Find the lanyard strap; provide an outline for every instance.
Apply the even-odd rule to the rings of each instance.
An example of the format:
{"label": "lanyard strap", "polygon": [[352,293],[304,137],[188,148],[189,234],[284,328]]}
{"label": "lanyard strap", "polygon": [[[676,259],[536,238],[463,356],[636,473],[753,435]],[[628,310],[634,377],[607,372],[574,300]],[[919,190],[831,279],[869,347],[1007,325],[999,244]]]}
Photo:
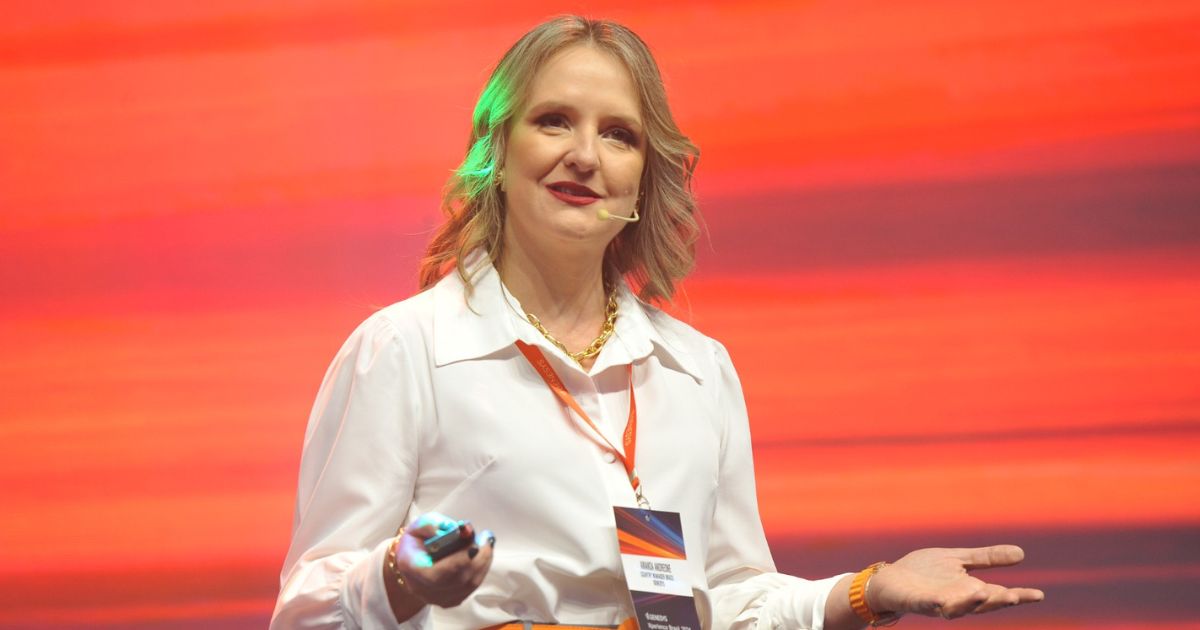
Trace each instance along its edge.
{"label": "lanyard strap", "polygon": [[518,348],[543,379],[560,401],[576,413],[604,443],[608,448],[622,463],[626,470],[629,480],[641,507],[648,509],[649,505],[642,493],[640,479],[635,468],[637,429],[637,416],[632,374],[632,363],[629,367],[629,399],[630,405],[628,421],[623,436],[624,454],[616,449],[579,405],[571,394],[539,348],[517,339],[516,344]]}

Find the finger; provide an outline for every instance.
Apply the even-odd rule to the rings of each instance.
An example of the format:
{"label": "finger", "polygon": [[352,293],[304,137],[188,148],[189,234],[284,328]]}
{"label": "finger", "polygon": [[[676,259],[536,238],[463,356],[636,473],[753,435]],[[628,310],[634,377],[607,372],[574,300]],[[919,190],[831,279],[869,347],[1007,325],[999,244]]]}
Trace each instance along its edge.
{"label": "finger", "polygon": [[1027,603],[1034,603],[1044,599],[1044,593],[1038,589],[1024,588],[1009,588],[998,587],[990,593],[989,599],[977,608],[974,613],[979,614]]}
{"label": "finger", "polygon": [[405,533],[418,539],[423,540],[437,535],[440,531],[437,524],[428,522],[419,524],[415,520],[413,524],[405,528]]}
{"label": "finger", "polygon": [[947,550],[950,555],[960,560],[965,568],[969,570],[1016,565],[1024,559],[1024,551],[1016,545],[994,545],[994,546],[974,548],[961,548]]}
{"label": "finger", "polygon": [[484,530],[474,534],[473,543],[468,550],[468,556],[474,559],[481,549],[486,548],[494,548],[495,542],[495,535],[489,530]]}
{"label": "finger", "polygon": [[[490,547],[485,547],[486,551],[481,550],[470,563],[459,567],[449,567],[454,571],[444,574],[435,582],[423,586],[422,595],[426,600],[443,607],[452,607],[459,604],[479,587],[485,578],[490,567],[491,559]],[[440,570],[444,559],[439,562],[436,568]]]}
{"label": "finger", "polygon": [[436,512],[420,515],[405,531],[405,540],[401,540],[401,548],[405,549],[414,567],[423,568],[430,568],[434,562],[424,545],[424,541],[461,526],[465,536],[473,536],[473,529],[471,525],[463,521],[457,521]]}
{"label": "finger", "polygon": [[468,556],[472,559],[473,563],[476,567],[484,566],[485,567],[490,564],[490,560],[496,540],[494,534],[489,530],[483,530],[477,534],[471,547],[468,551]]}
{"label": "finger", "polygon": [[1031,588],[1011,588],[1010,591],[1016,591],[1018,598],[1018,604],[1036,603],[1045,600],[1045,593],[1039,589]]}
{"label": "finger", "polygon": [[433,560],[425,548],[420,530],[416,532],[407,531],[400,541],[396,551],[396,561],[399,568],[404,569],[403,573],[406,578],[410,576],[416,577],[420,570],[428,569],[433,566]]}
{"label": "finger", "polygon": [[442,532],[442,523],[450,520],[450,518],[436,512],[428,512],[415,518],[412,523],[408,523],[404,528],[404,533],[413,535],[422,540],[435,536]]}
{"label": "finger", "polygon": [[471,569],[471,573],[468,583],[472,591],[480,586],[488,574],[493,558],[493,547],[485,542],[478,547],[478,552],[472,562]]}
{"label": "finger", "polygon": [[954,619],[965,615],[972,612],[987,601],[989,596],[989,591],[984,588],[980,588],[961,596],[950,598],[939,610],[940,616],[944,619]]}
{"label": "finger", "polygon": [[485,567],[490,561],[490,547],[488,547],[488,556],[480,558],[481,548],[472,541],[470,545],[438,559],[426,573],[426,578],[432,587],[443,589],[456,589],[469,585],[473,578],[477,567]]}
{"label": "finger", "polygon": [[[477,558],[483,549],[488,549],[488,555],[495,544],[495,535],[489,530],[475,531],[468,525],[463,536],[470,536],[471,543],[465,547],[445,556],[438,562],[439,566],[446,566],[448,570],[456,572],[461,571],[466,564],[482,565],[487,563]],[[461,559],[465,553],[466,560]]]}
{"label": "finger", "polygon": [[435,512],[428,512],[419,516],[412,522],[408,528],[409,531],[420,532],[423,537],[429,537],[454,528],[458,526],[460,522],[443,514]]}
{"label": "finger", "polygon": [[1010,593],[1008,589],[999,585],[987,584],[982,590],[986,595],[986,599],[969,612],[973,614],[980,614],[1008,606],[1015,605],[1019,600],[1015,593]]}
{"label": "finger", "polygon": [[495,537],[490,531],[485,530],[476,534],[472,544],[467,548],[456,552],[439,561],[436,569],[445,571],[437,585],[452,590],[466,589],[467,593],[473,592],[482,582],[488,573],[492,562]]}
{"label": "finger", "polygon": [[419,540],[411,541],[408,549],[410,556],[418,566],[412,571],[412,589],[425,600],[440,606],[454,606],[476,589],[482,582],[490,568],[495,537],[490,531],[474,532],[469,526],[466,530],[472,537],[472,544],[433,562]]}

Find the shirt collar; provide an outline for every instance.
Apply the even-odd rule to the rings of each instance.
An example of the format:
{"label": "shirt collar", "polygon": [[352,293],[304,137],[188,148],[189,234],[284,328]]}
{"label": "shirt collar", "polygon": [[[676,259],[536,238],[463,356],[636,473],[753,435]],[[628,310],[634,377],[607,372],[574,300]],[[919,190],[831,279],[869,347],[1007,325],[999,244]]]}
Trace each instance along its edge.
{"label": "shirt collar", "polygon": [[[469,304],[464,299],[465,287],[457,272],[453,270],[433,287],[434,309],[434,362],[438,367],[459,361],[481,358],[513,345],[518,339],[556,354],[563,354],[523,320],[520,304],[503,287],[498,274],[485,255],[474,254],[464,262],[474,288]],[[681,326],[660,310],[639,300],[622,282],[617,297],[619,314],[612,337],[591,370],[596,373],[613,366],[629,364],[657,353],[664,366],[687,373],[700,383],[704,380],[695,358],[685,345],[677,330]]]}
{"label": "shirt collar", "polygon": [[597,372],[610,366],[630,363],[647,357],[653,354],[657,355],[664,366],[687,373],[699,383],[703,383],[703,376],[692,353],[687,347],[679,333],[682,326],[660,310],[638,299],[625,284],[621,283],[618,289],[618,315],[613,338],[600,355],[594,368]]}
{"label": "shirt collar", "polygon": [[466,260],[465,265],[472,280],[473,292],[469,300],[465,299],[466,288],[456,269],[452,270],[433,287],[434,311],[433,332],[435,365],[439,367],[458,361],[480,358],[510,346],[521,337],[516,332],[498,275],[486,256],[475,254]]}

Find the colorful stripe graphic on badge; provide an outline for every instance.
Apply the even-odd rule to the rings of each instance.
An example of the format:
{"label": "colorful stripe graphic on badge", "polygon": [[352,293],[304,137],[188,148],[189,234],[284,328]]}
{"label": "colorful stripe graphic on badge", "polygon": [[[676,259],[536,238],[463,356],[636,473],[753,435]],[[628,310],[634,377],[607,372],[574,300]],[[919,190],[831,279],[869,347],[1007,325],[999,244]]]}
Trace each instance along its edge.
{"label": "colorful stripe graphic on badge", "polygon": [[637,509],[617,509],[616,514],[620,553],[665,558],[686,559],[679,514]]}

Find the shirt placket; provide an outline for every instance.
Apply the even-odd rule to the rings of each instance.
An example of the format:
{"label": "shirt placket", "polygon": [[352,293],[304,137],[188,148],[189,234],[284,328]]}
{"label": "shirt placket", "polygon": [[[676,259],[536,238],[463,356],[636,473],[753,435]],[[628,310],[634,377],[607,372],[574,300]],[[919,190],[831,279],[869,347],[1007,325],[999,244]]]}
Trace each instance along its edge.
{"label": "shirt placket", "polygon": [[[618,420],[610,413],[596,382],[600,375],[590,376],[578,372],[571,374],[572,394],[579,405],[611,444],[620,451],[622,447],[622,436],[628,416],[621,416]],[[573,418],[591,440],[596,463],[601,469],[607,495],[614,505],[628,505],[635,499],[624,464],[620,460],[599,437],[578,418]]]}

